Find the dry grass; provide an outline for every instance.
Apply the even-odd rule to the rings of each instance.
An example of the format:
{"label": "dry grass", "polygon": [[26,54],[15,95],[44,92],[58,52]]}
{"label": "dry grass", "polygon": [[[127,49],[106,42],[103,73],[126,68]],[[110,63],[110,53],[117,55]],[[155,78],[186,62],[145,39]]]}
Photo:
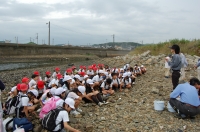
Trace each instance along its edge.
{"label": "dry grass", "polygon": [[196,55],[200,56],[200,42],[199,38],[197,41],[196,39],[191,41],[183,39],[179,40],[180,39],[172,39],[174,40],[169,40],[171,41],[155,44],[151,44],[139,47],[138,47],[129,53],[131,55],[136,54],[140,54],[148,50],[150,50],[152,55],[165,54],[170,54],[170,52],[169,47],[173,45],[174,44],[178,44],[180,46],[182,54],[183,53],[192,55]]}

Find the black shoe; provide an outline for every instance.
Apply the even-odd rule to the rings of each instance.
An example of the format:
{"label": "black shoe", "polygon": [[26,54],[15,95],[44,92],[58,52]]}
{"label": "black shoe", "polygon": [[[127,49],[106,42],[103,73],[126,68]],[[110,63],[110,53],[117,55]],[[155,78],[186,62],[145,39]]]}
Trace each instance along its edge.
{"label": "black shoe", "polygon": [[192,119],[195,119],[195,116],[191,116],[188,118]]}
{"label": "black shoe", "polygon": [[175,117],[179,119],[188,119],[186,118],[188,117],[183,114],[176,114]]}

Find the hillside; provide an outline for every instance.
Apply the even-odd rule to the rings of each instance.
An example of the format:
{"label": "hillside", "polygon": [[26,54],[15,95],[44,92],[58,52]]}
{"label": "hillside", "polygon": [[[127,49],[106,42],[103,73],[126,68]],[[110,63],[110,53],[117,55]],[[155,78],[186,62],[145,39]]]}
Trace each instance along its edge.
{"label": "hillside", "polygon": [[133,48],[141,46],[143,45],[135,42],[113,42],[115,43],[111,42],[107,42],[109,43],[98,44],[94,44],[93,47],[102,47],[111,48],[115,48],[117,47],[115,46],[120,47],[123,49],[135,49]]}
{"label": "hillside", "polygon": [[196,39],[191,41],[183,39],[179,40],[180,39],[174,39],[167,42],[164,42],[156,44],[151,44],[139,47],[138,47],[129,53],[130,55],[143,53],[144,52],[148,50],[150,50],[152,55],[165,54],[170,54],[170,52],[169,47],[173,45],[174,44],[178,44],[180,46],[181,50],[181,52],[192,55],[196,55],[200,56],[200,42],[199,38],[197,41]]}

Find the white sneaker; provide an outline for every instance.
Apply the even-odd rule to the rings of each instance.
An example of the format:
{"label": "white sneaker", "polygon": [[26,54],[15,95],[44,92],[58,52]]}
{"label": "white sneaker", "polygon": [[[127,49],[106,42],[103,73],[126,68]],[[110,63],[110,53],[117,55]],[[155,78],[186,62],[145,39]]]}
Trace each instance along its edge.
{"label": "white sneaker", "polygon": [[79,112],[84,112],[79,108],[77,108],[76,111]]}
{"label": "white sneaker", "polygon": [[74,110],[73,110],[69,113],[72,115],[76,115],[80,114],[78,111]]}
{"label": "white sneaker", "polygon": [[104,103],[105,105],[109,103],[110,102],[103,101],[103,105]]}
{"label": "white sneaker", "polygon": [[101,102],[99,102],[98,105],[101,106],[104,104]]}

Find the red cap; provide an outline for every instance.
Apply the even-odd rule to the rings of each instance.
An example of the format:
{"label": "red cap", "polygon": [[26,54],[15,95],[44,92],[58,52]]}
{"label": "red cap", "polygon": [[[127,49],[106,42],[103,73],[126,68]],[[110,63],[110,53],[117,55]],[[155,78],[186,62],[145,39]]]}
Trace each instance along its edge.
{"label": "red cap", "polygon": [[92,67],[96,67],[96,64],[93,64]]}
{"label": "red cap", "polygon": [[85,74],[85,72],[80,72],[79,74],[82,76],[86,75]]}
{"label": "red cap", "polygon": [[86,69],[86,66],[83,66],[83,69]]}
{"label": "red cap", "polygon": [[22,83],[27,83],[29,80],[29,78],[25,77],[23,78],[22,79]]}
{"label": "red cap", "polygon": [[21,86],[20,82],[18,85],[17,83],[17,90],[20,90],[20,84]]}
{"label": "red cap", "polygon": [[75,67],[74,65],[71,69],[73,70],[77,68]]}
{"label": "red cap", "polygon": [[97,71],[97,67],[94,67],[93,70],[96,71]]}
{"label": "red cap", "polygon": [[55,71],[60,71],[60,69],[61,68],[57,67],[56,66]]}
{"label": "red cap", "polygon": [[61,79],[63,76],[61,74],[57,74],[57,79]]}
{"label": "red cap", "polygon": [[71,73],[72,72],[72,68],[71,70],[70,68],[66,70],[67,73]]}
{"label": "red cap", "polygon": [[81,64],[80,69],[83,69],[83,66]]}
{"label": "red cap", "polygon": [[44,87],[44,82],[42,81],[38,81],[37,85],[38,89],[43,89]]}
{"label": "red cap", "polygon": [[36,75],[40,75],[38,71],[34,71],[34,73],[32,74]]}
{"label": "red cap", "polygon": [[94,67],[92,66],[88,66],[88,69],[92,69]]}
{"label": "red cap", "polygon": [[46,75],[50,75],[52,73],[50,71],[46,71]]}
{"label": "red cap", "polygon": [[103,65],[102,64],[98,64],[99,67]]}
{"label": "red cap", "polygon": [[28,85],[23,83],[20,85],[20,90],[23,91],[29,90],[28,89]]}

